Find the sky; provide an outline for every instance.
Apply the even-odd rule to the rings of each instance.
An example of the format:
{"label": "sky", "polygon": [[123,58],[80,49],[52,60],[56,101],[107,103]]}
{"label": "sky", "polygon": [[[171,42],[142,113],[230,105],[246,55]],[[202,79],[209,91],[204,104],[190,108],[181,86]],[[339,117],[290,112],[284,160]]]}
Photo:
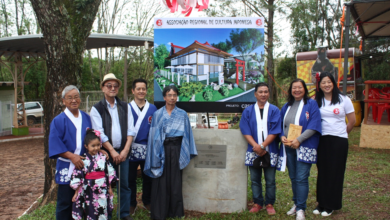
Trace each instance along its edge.
{"label": "sky", "polygon": [[[236,29],[219,28],[217,29],[161,29],[155,30],[154,37],[155,48],[161,44],[165,44],[169,52],[170,49],[170,43],[172,43],[179,46],[186,47],[192,44],[196,40],[201,43],[205,43],[206,41],[210,44],[214,43],[218,43],[222,41],[224,42],[228,39],[230,39],[230,32]],[[257,52],[259,54],[264,53],[264,44],[253,51],[251,53]],[[232,48],[231,54],[236,55],[240,55]],[[264,33],[264,29],[259,29],[263,35]],[[187,37],[181,37],[185,35]]]}

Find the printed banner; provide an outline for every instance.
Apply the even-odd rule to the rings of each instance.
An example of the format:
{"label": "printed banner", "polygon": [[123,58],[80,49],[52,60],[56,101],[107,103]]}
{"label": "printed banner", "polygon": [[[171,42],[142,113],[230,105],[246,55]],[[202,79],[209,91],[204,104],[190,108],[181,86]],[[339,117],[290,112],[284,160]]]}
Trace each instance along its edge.
{"label": "printed banner", "polygon": [[264,18],[234,18],[155,18],[154,28],[154,100],[157,107],[163,106],[165,102],[162,94],[163,89],[169,85],[175,85],[179,91],[177,106],[189,112],[242,112],[245,107],[256,102],[254,95],[254,88],[257,83],[264,82]]}

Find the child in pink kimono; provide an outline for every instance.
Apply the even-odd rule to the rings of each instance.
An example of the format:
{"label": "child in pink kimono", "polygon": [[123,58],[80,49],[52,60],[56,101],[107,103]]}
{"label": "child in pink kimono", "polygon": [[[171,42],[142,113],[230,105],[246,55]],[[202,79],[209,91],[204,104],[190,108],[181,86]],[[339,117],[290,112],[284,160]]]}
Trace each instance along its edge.
{"label": "child in pink kimono", "polygon": [[72,213],[73,219],[78,220],[84,218],[88,220],[108,219],[108,214],[112,212],[113,208],[113,193],[111,188],[111,184],[117,181],[115,170],[106,158],[106,156],[99,151],[101,147],[100,132],[92,129],[88,129],[84,140],[87,153],[85,153],[83,161],[84,166],[81,170],[75,169],[72,175],[70,185],[75,191],[72,201],[73,202]]}

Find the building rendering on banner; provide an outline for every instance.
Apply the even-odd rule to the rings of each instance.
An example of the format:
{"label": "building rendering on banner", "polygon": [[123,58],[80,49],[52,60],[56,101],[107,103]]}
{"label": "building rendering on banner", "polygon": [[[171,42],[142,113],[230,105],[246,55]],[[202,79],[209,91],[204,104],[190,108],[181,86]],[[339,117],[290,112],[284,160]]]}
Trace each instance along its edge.
{"label": "building rendering on banner", "polygon": [[186,47],[179,46],[172,43],[169,57],[165,58],[171,60],[171,72],[169,78],[178,83],[179,84],[185,82],[200,82],[206,85],[213,83],[220,85],[224,85],[224,75],[223,71],[224,65],[224,59],[233,56],[233,55],[211,46],[208,42],[203,43],[203,44],[195,40],[192,44]]}

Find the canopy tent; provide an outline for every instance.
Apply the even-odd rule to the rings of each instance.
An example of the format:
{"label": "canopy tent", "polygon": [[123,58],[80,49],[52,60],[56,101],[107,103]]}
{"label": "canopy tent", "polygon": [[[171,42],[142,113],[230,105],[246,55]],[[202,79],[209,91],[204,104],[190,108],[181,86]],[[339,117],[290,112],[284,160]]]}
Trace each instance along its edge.
{"label": "canopy tent", "polygon": [[[15,52],[23,52],[27,54],[44,54],[44,48],[43,37],[42,33],[37,35],[27,35],[8,37],[0,38],[0,54],[5,55],[11,55]],[[147,42],[148,46],[152,46],[154,39],[150,37],[146,37],[123,35],[115,35],[107,34],[91,33],[87,40],[86,48],[87,50],[92,49],[102,48],[109,47],[119,47],[140,46],[144,46]]]}
{"label": "canopy tent", "polygon": [[[350,17],[352,14],[354,24],[356,21],[360,35],[362,36],[363,44],[365,39],[369,38],[390,37],[390,1],[386,0],[353,0],[350,2],[345,4],[346,11],[345,24],[345,30],[349,30],[350,25]],[[345,50],[349,52],[349,31],[345,31]],[[348,72],[348,55],[346,52],[344,55],[344,72]],[[343,77],[343,93],[346,94],[347,88],[347,77]]]}
{"label": "canopy tent", "polygon": [[[0,64],[4,65],[12,74],[15,94],[15,104],[20,103],[24,104],[24,79],[27,72],[36,62],[40,61],[39,57],[45,58],[45,53],[42,33],[37,35],[27,35],[8,37],[0,38],[0,57],[6,57],[6,59],[0,59]],[[154,38],[147,37],[124,35],[101,34],[95,33],[91,33],[87,40],[86,47],[87,50],[92,49],[114,47],[121,47],[138,46],[153,47]],[[17,116],[18,114],[15,107],[14,114],[14,119],[13,121],[15,129],[19,127]],[[21,125],[27,125],[27,121],[25,111],[23,106],[22,116],[24,119]],[[127,95],[126,89],[127,87],[127,74],[124,74],[124,81],[125,95]],[[25,58],[24,64],[28,63],[28,67],[23,73],[23,65],[22,58]],[[125,58],[125,71],[127,72],[127,66],[126,55]],[[11,68],[10,63],[14,63],[15,68]]]}
{"label": "canopy tent", "polygon": [[358,26],[358,30],[363,39],[379,37],[390,37],[390,2],[387,0],[355,0],[350,3],[350,11],[355,21]]}

